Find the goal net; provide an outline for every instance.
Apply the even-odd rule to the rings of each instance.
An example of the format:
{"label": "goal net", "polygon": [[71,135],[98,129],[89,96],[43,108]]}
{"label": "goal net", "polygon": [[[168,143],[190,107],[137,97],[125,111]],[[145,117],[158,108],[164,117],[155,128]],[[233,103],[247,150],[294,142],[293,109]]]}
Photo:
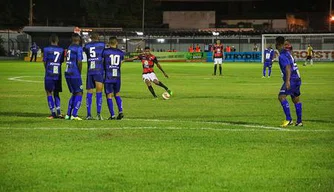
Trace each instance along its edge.
{"label": "goal net", "polygon": [[293,48],[293,55],[296,61],[305,61],[307,56],[307,48],[309,44],[313,47],[314,55],[313,61],[334,61],[334,33],[325,33],[321,34],[262,34],[261,42],[262,42],[261,46],[262,56],[262,63],[264,57],[263,53],[268,44],[271,44],[275,50],[275,38],[278,36],[282,36],[289,40]]}

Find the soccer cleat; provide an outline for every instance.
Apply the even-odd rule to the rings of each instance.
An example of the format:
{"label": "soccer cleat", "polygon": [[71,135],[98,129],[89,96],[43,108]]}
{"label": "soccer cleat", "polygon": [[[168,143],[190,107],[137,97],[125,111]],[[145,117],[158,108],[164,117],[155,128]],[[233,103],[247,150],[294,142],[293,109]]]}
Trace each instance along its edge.
{"label": "soccer cleat", "polygon": [[107,119],[109,120],[115,120],[116,119],[115,116],[112,116]]}
{"label": "soccer cleat", "polygon": [[119,113],[116,119],[119,120],[121,120],[124,116],[124,114],[123,113]]}
{"label": "soccer cleat", "polygon": [[72,118],[68,115],[66,115],[64,119],[66,120],[70,120]]}
{"label": "soccer cleat", "polygon": [[93,120],[95,119],[91,116],[87,116],[86,119],[87,120]]}
{"label": "soccer cleat", "polygon": [[292,120],[288,121],[290,120],[284,120],[281,125],[281,127],[286,127],[290,125],[293,125],[293,121]]}
{"label": "soccer cleat", "polygon": [[56,117],[56,118],[63,119],[64,119],[64,115],[60,114],[59,113]]}
{"label": "soccer cleat", "polygon": [[51,115],[46,118],[51,120],[56,118],[55,117],[55,116]]}
{"label": "soccer cleat", "polygon": [[262,78],[265,78],[265,76],[262,76]]}
{"label": "soccer cleat", "polygon": [[173,94],[173,92],[171,90],[167,90],[167,91],[170,95],[171,97]]}
{"label": "soccer cleat", "polygon": [[71,116],[71,118],[69,119],[74,120],[81,120],[83,119],[79,117],[77,116],[78,117]]}
{"label": "soccer cleat", "polygon": [[299,127],[303,126],[303,123],[301,122],[297,123],[296,122],[295,126],[301,126]]}
{"label": "soccer cleat", "polygon": [[267,77],[270,78],[270,76]]}
{"label": "soccer cleat", "polygon": [[102,116],[99,114],[98,114],[96,118],[96,120],[103,120]]}

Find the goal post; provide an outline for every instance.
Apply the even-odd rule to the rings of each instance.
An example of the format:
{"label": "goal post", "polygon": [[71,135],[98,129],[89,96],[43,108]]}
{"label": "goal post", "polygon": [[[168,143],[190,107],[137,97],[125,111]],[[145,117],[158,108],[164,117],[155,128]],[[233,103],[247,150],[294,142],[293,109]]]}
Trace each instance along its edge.
{"label": "goal post", "polygon": [[313,47],[314,52],[314,56],[313,61],[329,61],[334,62],[334,33],[320,33],[318,34],[261,34],[261,39],[262,63],[264,60],[264,51],[268,44],[271,44],[275,50],[275,38],[279,36],[285,37],[285,39],[289,40],[293,48],[293,55],[297,62],[300,61],[305,61],[307,56],[307,48],[309,44]]}

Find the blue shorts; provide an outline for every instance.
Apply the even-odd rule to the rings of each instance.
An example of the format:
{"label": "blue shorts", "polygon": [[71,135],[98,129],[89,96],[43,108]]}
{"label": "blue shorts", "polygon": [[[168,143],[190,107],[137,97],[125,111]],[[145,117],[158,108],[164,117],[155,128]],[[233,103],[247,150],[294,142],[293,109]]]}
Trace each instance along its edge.
{"label": "blue shorts", "polygon": [[272,65],[272,62],[264,62],[264,67],[270,67],[271,69]]}
{"label": "blue shorts", "polygon": [[290,82],[290,89],[288,90],[286,89],[285,82],[283,84],[280,90],[279,95],[290,95],[292,98],[300,96],[301,93],[300,92],[301,80],[299,79],[291,79]]}
{"label": "blue shorts", "polygon": [[51,92],[62,92],[62,83],[61,78],[58,80],[46,79],[44,80],[45,90]]}
{"label": "blue shorts", "polygon": [[95,74],[93,75],[87,75],[86,84],[86,89],[93,89],[97,86],[95,86],[95,82],[98,82],[103,83],[103,74]]}
{"label": "blue shorts", "polygon": [[107,94],[112,93],[116,94],[116,93],[120,92],[121,85],[121,81],[119,80],[115,81],[117,82],[111,83],[105,83],[104,87],[106,95]]}
{"label": "blue shorts", "polygon": [[74,94],[75,93],[83,92],[83,89],[82,82],[81,78],[66,78],[66,81],[70,92]]}

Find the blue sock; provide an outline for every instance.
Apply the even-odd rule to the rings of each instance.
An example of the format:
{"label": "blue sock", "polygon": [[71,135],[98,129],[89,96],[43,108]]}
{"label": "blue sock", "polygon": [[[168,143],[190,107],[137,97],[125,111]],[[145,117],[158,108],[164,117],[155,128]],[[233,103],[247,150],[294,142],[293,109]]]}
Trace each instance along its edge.
{"label": "blue sock", "polygon": [[77,117],[78,111],[81,105],[82,99],[82,95],[77,95],[75,96],[74,97],[74,105],[73,114],[71,114],[75,117]]}
{"label": "blue sock", "polygon": [[303,122],[302,121],[302,103],[298,102],[300,103],[295,104],[295,106],[297,117],[297,123]]}
{"label": "blue sock", "polygon": [[111,114],[111,117],[115,116],[114,112],[112,99],[108,98],[107,97],[107,102],[110,114]]}
{"label": "blue sock", "polygon": [[47,96],[48,105],[51,112],[52,116],[56,116],[55,112],[54,105],[53,97],[51,96]]}
{"label": "blue sock", "polygon": [[122,105],[122,100],[120,96],[115,96],[116,101],[118,108],[119,113],[122,113],[123,112]]}
{"label": "blue sock", "polygon": [[268,71],[268,76],[271,76],[271,68],[269,68]]}
{"label": "blue sock", "polygon": [[91,110],[92,102],[92,98],[93,94],[92,93],[88,93],[87,91],[86,103],[87,111],[87,116],[91,116]]}
{"label": "blue sock", "polygon": [[74,97],[73,94],[69,100],[68,107],[67,115],[70,116],[71,116],[72,111],[73,107],[74,99]]}
{"label": "blue sock", "polygon": [[54,94],[55,106],[57,111],[57,115],[60,115],[61,114],[60,103],[60,98],[58,93],[56,94]]}
{"label": "blue sock", "polygon": [[263,71],[263,76],[266,76],[266,68],[264,66]]}
{"label": "blue sock", "polygon": [[97,114],[100,114],[101,113],[102,103],[102,92],[97,92],[96,95],[96,102],[97,110]]}
{"label": "blue sock", "polygon": [[289,104],[287,100],[286,99],[282,101],[281,100],[281,104],[286,117],[286,120],[291,121],[292,119],[291,117]]}

